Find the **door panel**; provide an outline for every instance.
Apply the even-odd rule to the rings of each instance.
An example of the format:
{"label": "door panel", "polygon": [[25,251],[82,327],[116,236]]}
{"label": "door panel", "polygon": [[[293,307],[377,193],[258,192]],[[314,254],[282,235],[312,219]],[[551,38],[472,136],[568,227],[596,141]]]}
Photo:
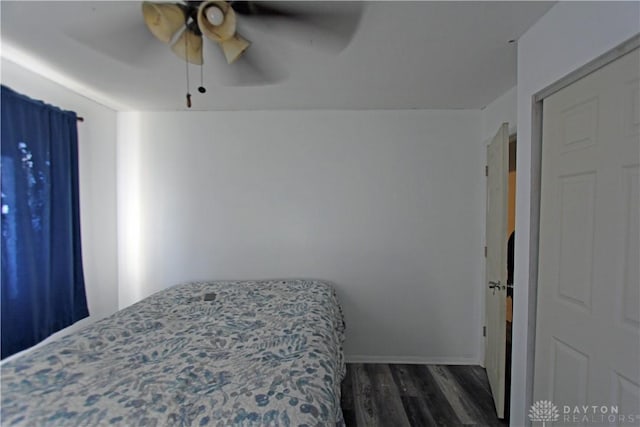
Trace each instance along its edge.
{"label": "door panel", "polygon": [[487,149],[487,163],[488,167],[487,182],[486,243],[487,247],[485,292],[486,312],[485,316],[487,330],[485,346],[485,365],[498,417],[504,418],[505,386],[506,343],[506,307],[507,257],[507,200],[508,166],[508,124],[503,124]]}
{"label": "door panel", "polygon": [[534,381],[534,401],[551,400],[559,407],[566,405],[619,405],[619,414],[640,415],[640,311],[639,252],[640,230],[639,177],[640,149],[638,89],[640,54],[636,50],[548,97],[543,104],[542,185],[541,189],[538,288]]}

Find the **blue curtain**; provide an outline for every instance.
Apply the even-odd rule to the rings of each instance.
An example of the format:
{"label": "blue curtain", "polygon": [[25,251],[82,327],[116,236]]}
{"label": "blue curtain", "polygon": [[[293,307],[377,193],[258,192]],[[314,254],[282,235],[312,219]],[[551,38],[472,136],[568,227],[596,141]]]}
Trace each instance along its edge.
{"label": "blue curtain", "polygon": [[78,176],[77,123],[76,114],[31,99],[2,85],[1,90],[1,227],[1,358],[5,357],[34,345],[50,335],[88,316],[81,255]]}

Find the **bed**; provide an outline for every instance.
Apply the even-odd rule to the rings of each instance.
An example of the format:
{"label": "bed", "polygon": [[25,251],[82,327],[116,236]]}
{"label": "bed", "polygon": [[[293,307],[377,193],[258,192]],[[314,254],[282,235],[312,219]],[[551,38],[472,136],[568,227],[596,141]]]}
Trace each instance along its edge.
{"label": "bed", "polygon": [[344,329],[342,313],[333,288],[324,282],[312,280],[267,280],[261,281],[228,281],[187,283],[164,290],[87,327],[6,363],[1,366],[1,420],[3,426],[24,425],[88,426],[103,425],[146,426],[327,426],[344,425],[340,403],[340,386],[345,370],[342,348]]}

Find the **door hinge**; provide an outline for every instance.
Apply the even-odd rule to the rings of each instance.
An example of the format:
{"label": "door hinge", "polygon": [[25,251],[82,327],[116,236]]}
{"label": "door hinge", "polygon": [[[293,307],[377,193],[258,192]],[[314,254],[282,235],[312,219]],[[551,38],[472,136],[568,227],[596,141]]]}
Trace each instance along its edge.
{"label": "door hinge", "polygon": [[484,246],[484,256],[486,259],[488,251],[487,246]]}
{"label": "door hinge", "polygon": [[486,165],[485,168],[485,176],[488,177],[488,165]]}
{"label": "door hinge", "polygon": [[483,326],[483,337],[486,337],[486,326]]}

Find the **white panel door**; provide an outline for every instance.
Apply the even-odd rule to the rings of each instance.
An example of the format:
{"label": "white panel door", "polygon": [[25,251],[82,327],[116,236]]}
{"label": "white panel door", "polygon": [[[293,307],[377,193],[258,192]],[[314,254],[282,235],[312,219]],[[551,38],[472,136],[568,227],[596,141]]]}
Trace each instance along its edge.
{"label": "white panel door", "polygon": [[485,317],[486,321],[485,365],[498,417],[504,418],[505,386],[506,345],[506,291],[507,269],[507,201],[508,165],[508,124],[504,123],[487,148],[487,201],[486,224],[486,244],[487,248],[486,259],[485,303],[486,309]]}
{"label": "white panel door", "polygon": [[[545,99],[543,106],[543,137],[538,288],[534,383],[534,401],[551,400],[559,409],[559,424],[609,425],[610,419],[600,419],[602,410],[579,410],[595,417],[588,422],[583,419],[565,418],[564,406],[618,406],[619,415],[640,415],[640,315],[639,192],[640,134],[639,85],[640,56],[637,49]],[[630,424],[616,417],[612,425],[636,425],[640,419]]]}

